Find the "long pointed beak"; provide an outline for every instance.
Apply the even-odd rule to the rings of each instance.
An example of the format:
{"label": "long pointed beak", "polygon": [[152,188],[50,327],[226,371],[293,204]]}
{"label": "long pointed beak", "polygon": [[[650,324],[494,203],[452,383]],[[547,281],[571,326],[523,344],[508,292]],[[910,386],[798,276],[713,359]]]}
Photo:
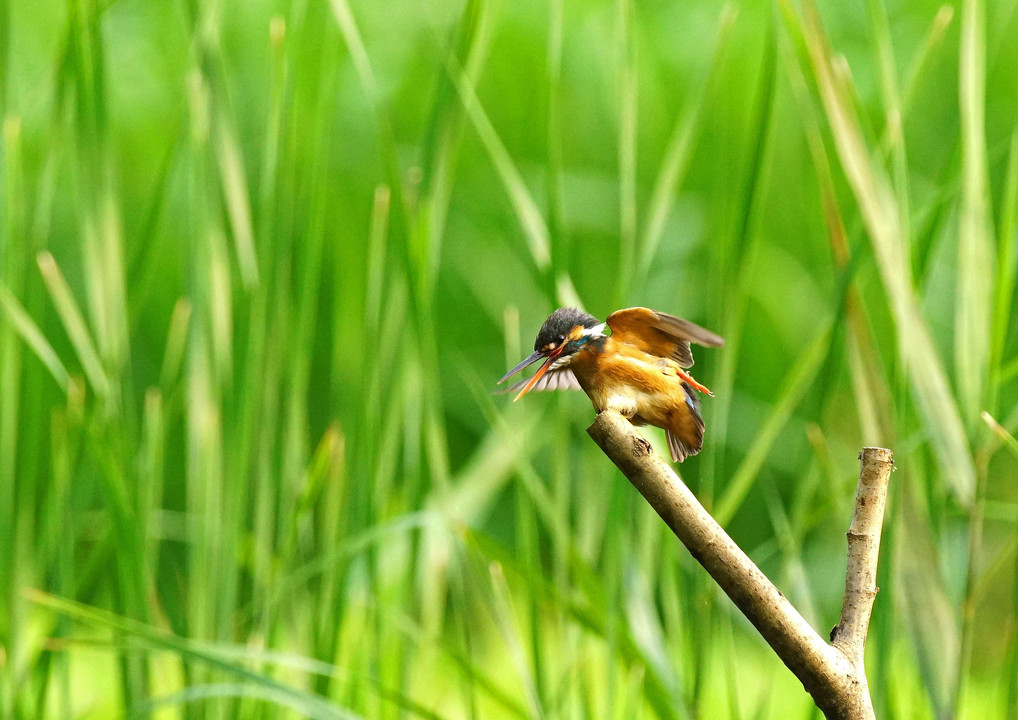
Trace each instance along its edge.
{"label": "long pointed beak", "polygon": [[543,356],[542,352],[535,351],[507,373],[498,381],[498,385],[502,383],[525,368],[541,359]]}
{"label": "long pointed beak", "polygon": [[521,390],[518,395],[514,398],[513,402],[517,401],[524,395],[530,391],[541,377],[547,372],[557,357],[557,353],[553,353]]}

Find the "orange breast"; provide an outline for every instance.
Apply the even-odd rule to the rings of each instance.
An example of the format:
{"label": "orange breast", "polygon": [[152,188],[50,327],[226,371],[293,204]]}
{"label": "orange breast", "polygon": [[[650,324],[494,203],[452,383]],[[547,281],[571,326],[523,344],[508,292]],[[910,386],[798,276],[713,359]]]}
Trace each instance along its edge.
{"label": "orange breast", "polygon": [[599,353],[596,349],[580,351],[569,365],[598,412],[608,408],[618,409],[618,404],[632,404],[637,414],[646,422],[664,428],[676,411],[686,407],[685,393],[676,372],[677,366],[673,361],[647,354],[629,344],[614,342],[608,337]]}

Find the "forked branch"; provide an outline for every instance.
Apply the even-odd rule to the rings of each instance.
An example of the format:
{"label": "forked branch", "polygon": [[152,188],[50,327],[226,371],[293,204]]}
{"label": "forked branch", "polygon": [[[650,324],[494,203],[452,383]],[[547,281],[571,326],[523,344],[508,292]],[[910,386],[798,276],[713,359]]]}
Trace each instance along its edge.
{"label": "forked branch", "polygon": [[697,560],[704,567],[800,681],[829,720],[870,720],[874,718],[863,662],[863,649],[876,590],[875,579],[881,527],[888,480],[893,464],[891,451],[880,448],[865,448],[861,454],[862,464],[855,511],[849,531],[849,554],[845,599],[840,622],[832,633],[832,643],[827,643],[725,532],[672,470],[624,417],[612,411],[601,412],[587,432],[646,499]]}

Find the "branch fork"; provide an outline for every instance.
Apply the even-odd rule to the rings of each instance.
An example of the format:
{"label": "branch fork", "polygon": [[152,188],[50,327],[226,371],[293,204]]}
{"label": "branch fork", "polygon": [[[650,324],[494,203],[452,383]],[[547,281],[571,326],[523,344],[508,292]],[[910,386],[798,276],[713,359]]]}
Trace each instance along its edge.
{"label": "branch fork", "polygon": [[831,633],[831,643],[825,642],[785,597],[717,523],[675,473],[623,416],[611,410],[600,413],[587,432],[637,489],[759,632],[789,669],[796,675],[828,720],[873,720],[874,715],[866,678],[863,657],[868,626],[877,589],[875,582],[881,529],[888,483],[893,464],[892,452],[882,448],[864,448],[854,513],[848,534],[848,558],[844,601],[840,621]]}

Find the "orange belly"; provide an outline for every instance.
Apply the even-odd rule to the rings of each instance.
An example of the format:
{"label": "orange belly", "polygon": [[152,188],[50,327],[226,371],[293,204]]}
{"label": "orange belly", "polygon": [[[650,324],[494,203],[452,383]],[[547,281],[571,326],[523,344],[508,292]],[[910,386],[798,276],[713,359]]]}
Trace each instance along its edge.
{"label": "orange belly", "polygon": [[677,374],[678,366],[671,360],[646,354],[628,345],[612,342],[609,336],[601,350],[579,351],[570,363],[570,367],[597,412],[612,409],[628,417],[636,424],[649,424],[666,430],[670,434],[669,443],[674,461],[699,451],[702,446],[704,427],[694,392]]}

